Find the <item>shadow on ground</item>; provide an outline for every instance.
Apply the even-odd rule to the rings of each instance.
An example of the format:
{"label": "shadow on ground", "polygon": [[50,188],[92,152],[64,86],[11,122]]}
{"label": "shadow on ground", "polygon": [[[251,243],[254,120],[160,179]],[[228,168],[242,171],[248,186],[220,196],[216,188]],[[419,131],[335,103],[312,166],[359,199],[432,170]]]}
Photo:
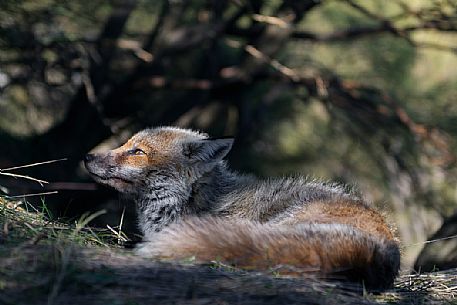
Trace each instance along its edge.
{"label": "shadow on ground", "polygon": [[409,278],[401,278],[397,289],[379,294],[368,294],[355,287],[299,278],[280,278],[275,276],[229,269],[218,264],[210,265],[176,264],[151,261],[134,256],[124,249],[83,248],[63,243],[57,243],[53,245],[23,245],[10,249],[9,253],[1,253],[3,258],[0,262],[0,304],[7,304],[129,304],[291,304],[439,304],[445,300],[434,299],[426,288],[427,281],[417,290],[405,285]]}

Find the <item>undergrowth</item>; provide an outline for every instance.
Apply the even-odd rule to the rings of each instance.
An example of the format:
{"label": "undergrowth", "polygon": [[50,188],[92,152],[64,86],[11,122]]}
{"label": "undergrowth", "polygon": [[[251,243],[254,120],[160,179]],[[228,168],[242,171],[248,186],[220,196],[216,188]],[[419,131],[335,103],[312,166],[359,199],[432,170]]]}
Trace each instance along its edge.
{"label": "undergrowth", "polygon": [[284,277],[274,273],[247,272],[216,261],[211,264],[200,265],[191,260],[179,264],[148,260],[135,256],[120,245],[126,238],[121,229],[122,223],[117,227],[104,229],[91,228],[88,223],[104,211],[85,215],[77,219],[65,222],[53,219],[44,204],[39,209],[23,201],[10,201],[0,197],[0,304],[22,305],[53,304],[187,304],[331,304],[339,305],[350,304],[457,304],[457,269],[423,274],[404,274],[398,278],[393,289],[380,293],[370,293],[339,283],[330,283],[309,279]]}
{"label": "undergrowth", "polygon": [[96,245],[106,247],[115,247],[127,238],[121,230],[116,231],[117,228],[103,229],[98,228],[96,229],[88,226],[89,222],[105,212],[104,210],[91,214],[84,214],[80,218],[70,222],[63,222],[58,220],[54,220],[50,212],[43,201],[39,208],[32,205],[25,200],[10,201],[0,197],[0,224],[2,230],[0,234],[0,241],[4,244],[11,246],[17,245],[25,242],[27,244],[63,242],[82,246],[91,245]]}

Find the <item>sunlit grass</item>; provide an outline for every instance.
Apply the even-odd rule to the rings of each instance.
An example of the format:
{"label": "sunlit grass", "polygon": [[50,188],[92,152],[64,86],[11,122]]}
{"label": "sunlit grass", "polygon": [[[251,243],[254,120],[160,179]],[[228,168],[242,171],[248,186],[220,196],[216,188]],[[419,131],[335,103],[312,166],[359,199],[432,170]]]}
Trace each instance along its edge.
{"label": "sunlit grass", "polygon": [[[76,244],[81,246],[94,245],[105,247],[118,247],[118,239],[128,240],[123,231],[115,231],[116,235],[109,229],[92,228],[88,226],[89,222],[106,212],[104,210],[91,214],[84,214],[80,218],[70,222],[62,222],[53,218],[44,201],[40,207],[35,207],[24,200],[18,201],[8,201],[0,196],[0,218],[1,238],[4,244],[8,246],[19,245],[24,243],[28,245],[40,243],[48,243],[63,242]],[[117,227],[112,230],[119,229]]]}

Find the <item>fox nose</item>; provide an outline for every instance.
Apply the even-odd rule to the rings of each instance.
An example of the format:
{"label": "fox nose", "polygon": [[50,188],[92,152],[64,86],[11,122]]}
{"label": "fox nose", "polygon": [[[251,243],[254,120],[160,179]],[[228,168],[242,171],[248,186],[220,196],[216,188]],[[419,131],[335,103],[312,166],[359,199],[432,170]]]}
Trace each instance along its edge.
{"label": "fox nose", "polygon": [[92,161],[95,157],[95,155],[93,154],[87,154],[84,159],[87,163],[88,162]]}

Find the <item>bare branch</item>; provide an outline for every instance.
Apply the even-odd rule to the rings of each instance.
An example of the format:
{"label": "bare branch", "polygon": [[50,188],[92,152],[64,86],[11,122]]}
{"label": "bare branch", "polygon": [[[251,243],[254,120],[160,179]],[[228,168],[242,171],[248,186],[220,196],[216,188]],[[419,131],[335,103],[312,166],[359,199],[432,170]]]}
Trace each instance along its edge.
{"label": "bare branch", "polygon": [[13,170],[25,168],[38,166],[41,165],[54,163],[67,160],[67,158],[61,158],[63,159],[58,159],[46,161],[29,164],[24,165],[20,166],[17,166],[4,169],[0,169],[0,172],[10,171]]}
{"label": "bare branch", "polygon": [[12,198],[20,198],[31,197],[42,196],[47,195],[58,194],[58,191],[52,191],[48,192],[34,193],[30,194],[14,195],[7,195],[3,197]]}
{"label": "bare branch", "polygon": [[34,178],[29,176],[16,174],[12,173],[4,172],[0,172],[0,175],[9,176],[16,178],[20,178],[28,180],[31,180],[37,182],[41,185],[43,186],[43,185],[48,183],[47,181]]}

